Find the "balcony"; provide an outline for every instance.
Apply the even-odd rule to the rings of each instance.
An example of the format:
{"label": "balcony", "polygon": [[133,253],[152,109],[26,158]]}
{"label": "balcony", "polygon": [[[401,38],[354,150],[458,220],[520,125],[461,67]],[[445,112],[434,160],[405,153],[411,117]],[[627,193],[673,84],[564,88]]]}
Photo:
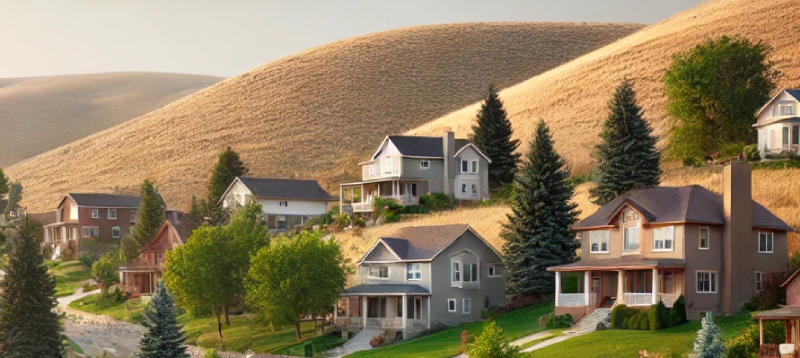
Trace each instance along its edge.
{"label": "balcony", "polygon": [[362,165],[362,181],[385,178],[399,178],[402,174],[402,159],[398,157],[396,158],[380,158],[377,160]]}

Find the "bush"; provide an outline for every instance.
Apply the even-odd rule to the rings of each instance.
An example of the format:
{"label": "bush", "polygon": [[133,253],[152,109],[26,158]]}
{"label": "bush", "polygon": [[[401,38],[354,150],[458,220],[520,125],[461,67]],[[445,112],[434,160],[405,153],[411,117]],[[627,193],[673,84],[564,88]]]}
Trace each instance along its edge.
{"label": "bush", "polygon": [[568,180],[572,186],[576,186],[590,181],[590,178],[588,174],[576,174],[578,175],[573,175],[568,178]]}
{"label": "bush", "polygon": [[335,224],[336,228],[340,230],[350,226],[351,222],[350,216],[345,214],[341,214],[335,217]]}
{"label": "bush", "polygon": [[625,304],[619,304],[614,307],[610,315],[610,320],[612,328],[619,329],[624,329],[624,321],[628,318],[627,314],[628,308]]}
{"label": "bush", "polygon": [[549,329],[560,328],[568,328],[572,326],[573,320],[572,315],[568,314],[557,316],[553,314],[548,317],[548,319],[545,328]]}
{"label": "bush", "polygon": [[767,310],[776,309],[781,305],[786,304],[786,289],[780,286],[788,277],[787,273],[783,272],[770,272],[772,273],[767,273],[763,289],[756,294],[757,311]]}
{"label": "bush", "polygon": [[312,226],[314,226],[318,225],[322,227],[333,224],[335,221],[334,217],[331,213],[328,213],[314,217],[307,222],[307,225]]}
{"label": "bush", "polygon": [[354,227],[363,228],[366,226],[366,219],[360,216],[355,216],[351,217],[351,222]]}
{"label": "bush", "polygon": [[93,263],[99,260],[100,257],[96,254],[90,253],[80,253],[77,258],[84,265],[89,268],[91,268]]}
{"label": "bush", "polygon": [[[751,324],[740,332],[738,335],[726,341],[725,345],[728,351],[727,358],[748,358],[753,357],[758,353],[759,345],[759,328],[757,324]],[[783,343],[785,339],[785,327],[783,321],[764,321],[764,343]]]}
{"label": "bush", "polygon": [[449,195],[442,193],[433,193],[429,194],[425,194],[421,196],[419,201],[420,205],[426,206],[432,210],[437,211],[448,210],[452,208],[453,204],[453,200]]}
{"label": "bush", "polygon": [[673,327],[687,322],[687,318],[685,306],[685,300],[682,294],[673,304],[673,306],[669,313],[669,326]]}
{"label": "bush", "polygon": [[409,205],[402,208],[402,214],[429,214],[431,213],[431,209],[429,207],[420,205]]}
{"label": "bush", "polygon": [[686,167],[699,167],[703,166],[704,162],[701,160],[697,158],[693,157],[686,157],[682,159],[683,166]]}
{"label": "bush", "polygon": [[210,349],[206,349],[204,352],[204,358],[221,358],[218,354],[215,349],[211,348]]}
{"label": "bush", "polygon": [[649,310],[648,313],[649,329],[654,331],[657,330],[667,328],[669,327],[669,318],[667,309],[661,300],[656,305],[652,305]]}
{"label": "bush", "polygon": [[755,161],[759,161],[761,158],[760,153],[758,149],[757,144],[752,144],[750,145],[746,145],[743,149],[743,153],[742,153],[745,160],[749,162]]}
{"label": "bush", "polygon": [[376,211],[376,217],[384,217],[384,222],[387,223],[398,222],[400,219],[400,215],[403,209],[403,207],[394,200],[389,198],[385,198],[375,197],[373,206]]}
{"label": "bush", "polygon": [[469,357],[476,358],[508,358],[515,357],[521,349],[511,344],[511,340],[504,336],[503,331],[500,327],[497,327],[495,321],[491,321],[485,325],[482,331],[466,348],[466,352]]}

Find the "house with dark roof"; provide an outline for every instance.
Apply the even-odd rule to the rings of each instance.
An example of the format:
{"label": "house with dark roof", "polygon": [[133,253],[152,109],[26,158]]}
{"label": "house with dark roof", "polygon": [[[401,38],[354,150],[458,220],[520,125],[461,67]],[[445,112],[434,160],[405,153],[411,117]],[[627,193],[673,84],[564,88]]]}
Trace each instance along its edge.
{"label": "house with dark roof", "polygon": [[344,290],[336,306],[335,315],[336,326],[356,330],[366,328],[395,329],[408,339],[436,325],[453,325],[481,320],[481,309],[506,304],[504,266],[500,254],[467,224],[440,226],[406,227],[388,236],[379,238],[358,262],[358,275],[355,285]]}
{"label": "house with dark roof", "polygon": [[753,126],[758,130],[758,148],[761,154],[762,158],[768,154],[780,154],[785,153],[800,154],[800,116],[798,116],[798,105],[800,105],[800,89],[782,89],[774,96],[756,113],[757,121]]}
{"label": "house with dark roof", "polygon": [[318,181],[312,180],[280,179],[271,178],[237,177],[224,192],[220,200],[223,207],[227,208],[244,205],[248,200],[257,200],[262,206],[267,219],[268,230],[273,233],[302,228],[313,218],[327,213],[329,203],[337,200],[320,187]]}
{"label": "house with dark roof", "polygon": [[598,309],[624,303],[629,306],[649,306],[660,301],[669,307],[683,294],[689,318],[699,319],[701,313],[710,311],[722,315],[737,314],[744,303],[763,287],[767,274],[786,270],[788,262],[787,245],[787,232],[796,230],[752,199],[751,171],[746,163],[734,162],[724,168],[722,196],[700,186],[664,187],[632,190],[619,196],[573,227],[581,244],[581,260],[573,263],[547,268],[555,273],[556,294],[555,299],[556,313],[581,317]]}
{"label": "house with dark roof", "polygon": [[185,219],[174,223],[167,219],[152,240],[143,246],[138,257],[119,268],[120,280],[120,286],[124,291],[138,295],[151,295],[155,290],[156,284],[162,277],[167,252],[178,246],[183,245],[191,232],[192,227]]}
{"label": "house with dark roof", "polygon": [[[800,268],[791,274],[781,285],[780,287],[785,290],[786,298],[786,305],[777,309],[760,311],[752,315],[753,319],[759,321],[759,357],[797,357],[800,353],[800,278]],[[769,343],[764,342],[764,321],[784,321],[785,335],[784,343],[779,343],[775,342]]]}
{"label": "house with dark roof", "polygon": [[421,194],[444,193],[458,200],[481,201],[489,198],[488,173],[491,160],[472,143],[465,139],[454,139],[454,132],[448,132],[441,137],[395,135],[387,136],[381,143],[370,159],[360,164],[363,179],[358,182],[340,184],[340,206],[345,213],[362,213],[367,215],[373,211],[373,202],[376,197],[390,198],[402,205],[418,205]]}

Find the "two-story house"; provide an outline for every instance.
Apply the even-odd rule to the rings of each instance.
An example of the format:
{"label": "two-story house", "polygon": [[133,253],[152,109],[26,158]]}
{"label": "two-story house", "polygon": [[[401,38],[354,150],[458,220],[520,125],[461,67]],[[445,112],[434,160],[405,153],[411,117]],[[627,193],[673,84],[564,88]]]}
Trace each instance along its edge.
{"label": "two-story house", "polygon": [[277,179],[271,178],[237,177],[230,185],[223,194],[220,200],[224,208],[242,206],[249,200],[256,200],[262,205],[263,211],[266,216],[268,228],[271,234],[304,227],[310,219],[327,213],[327,204],[337,200],[329,194],[314,180]]}
{"label": "two-story house", "polygon": [[336,325],[350,329],[374,328],[387,329],[398,329],[406,340],[435,325],[452,325],[481,320],[481,310],[493,306],[500,306],[506,304],[504,268],[500,254],[467,224],[443,226],[407,227],[377,241],[358,262],[358,283],[343,292],[335,310]]}
{"label": "two-story house", "polygon": [[555,304],[557,314],[569,313],[578,318],[598,307],[608,307],[623,303],[629,306],[649,306],[662,300],[669,308],[680,295],[684,296],[688,317],[698,319],[701,313],[709,311],[724,315],[735,314],[763,285],[767,273],[786,270],[788,262],[787,245],[787,232],[795,230],[751,198],[751,173],[747,163],[734,162],[724,168],[722,196],[699,186],[665,187],[633,190],[619,196],[588,217],[573,226],[581,242],[581,261],[547,269],[555,272],[556,289]]}
{"label": "two-story house", "polygon": [[758,130],[758,148],[761,154],[762,158],[768,154],[778,154],[785,153],[800,154],[800,116],[798,116],[798,105],[800,105],[800,90],[796,89],[782,89],[756,113],[757,121],[753,126]]}
{"label": "two-story house", "polygon": [[17,222],[21,220],[25,216],[26,212],[24,207],[8,208],[9,200],[6,198],[0,197],[0,227],[9,226],[13,225]]}
{"label": "two-story house", "polygon": [[167,252],[178,246],[183,245],[189,234],[191,229],[181,222],[174,225],[171,221],[167,220],[152,240],[142,247],[140,255],[134,260],[119,268],[120,282],[121,288],[126,292],[144,295],[152,294],[155,290],[157,282],[162,278],[165,260]]}
{"label": "two-story house", "polygon": [[448,132],[441,137],[406,136],[402,135],[387,136],[370,159],[361,163],[362,180],[358,182],[340,184],[340,206],[344,213],[358,213],[367,214],[373,211],[374,197],[390,198],[402,205],[417,205],[421,195],[431,193],[444,193],[458,200],[481,201],[489,198],[488,173],[491,160],[472,143],[465,139],[454,139],[454,132]]}

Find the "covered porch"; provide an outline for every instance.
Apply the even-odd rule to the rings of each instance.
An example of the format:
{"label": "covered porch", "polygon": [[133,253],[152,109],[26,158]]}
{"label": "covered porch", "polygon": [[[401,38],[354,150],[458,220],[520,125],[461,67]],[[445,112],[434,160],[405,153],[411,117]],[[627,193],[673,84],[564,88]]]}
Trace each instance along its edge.
{"label": "covered porch", "polygon": [[413,205],[418,205],[420,196],[424,194],[428,193],[428,184],[427,180],[411,180],[394,179],[388,180],[350,183],[340,184],[340,207],[347,213],[364,213],[373,211],[375,198],[391,199],[404,206]]}
{"label": "covered porch", "polygon": [[360,285],[346,289],[336,303],[334,314],[335,326],[347,329],[374,328],[404,330],[419,330],[430,329],[430,293],[419,285]]}
{"label": "covered porch", "polygon": [[[759,312],[752,317],[759,321],[759,351],[758,358],[777,357],[787,357],[796,358],[800,357],[800,345],[797,340],[800,340],[800,307],[787,306],[775,310],[763,311]],[[764,321],[777,321],[784,321],[786,334],[785,335],[784,343],[764,343]]]}
{"label": "covered porch", "polygon": [[81,237],[80,226],[76,223],[58,222],[44,226],[44,243],[53,248],[53,260],[58,259],[65,251],[77,252],[78,248],[78,244]]}
{"label": "covered porch", "polygon": [[138,268],[120,267],[119,273],[120,277],[120,286],[123,291],[137,295],[150,295],[155,292],[156,285],[161,278],[161,270],[154,268]]}

